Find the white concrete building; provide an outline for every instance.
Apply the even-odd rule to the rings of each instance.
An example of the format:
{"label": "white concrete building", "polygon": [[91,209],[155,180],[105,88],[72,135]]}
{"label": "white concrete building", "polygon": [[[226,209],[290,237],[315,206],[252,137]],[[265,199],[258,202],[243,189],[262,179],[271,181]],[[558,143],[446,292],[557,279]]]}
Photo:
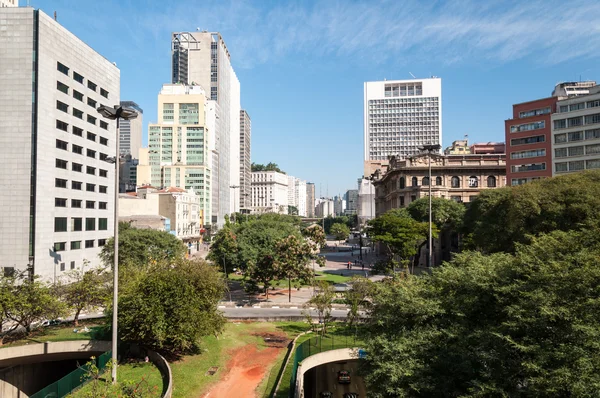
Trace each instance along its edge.
{"label": "white concrete building", "polygon": [[307,217],[307,185],[306,181],[292,176],[288,176],[288,202],[289,206],[293,206],[297,208],[299,216],[303,217]]}
{"label": "white concrete building", "polygon": [[306,199],[307,217],[311,217],[311,218],[315,216],[315,184],[313,183],[308,182],[306,185],[307,192]]}
{"label": "white concrete building", "polygon": [[578,82],[564,82],[556,84],[554,89],[551,95],[553,97],[573,97],[590,94],[590,89],[597,85],[595,81],[580,81]]}
{"label": "white concrete building", "polygon": [[557,102],[557,113],[552,114],[551,118],[552,122],[552,166],[553,176],[561,174],[589,169],[600,169],[600,85],[589,88],[589,95],[574,96]]}
{"label": "white concrete building", "polygon": [[240,182],[240,144],[239,140],[240,128],[240,83],[231,65],[230,54],[222,37],[218,32],[176,32],[172,34],[172,83],[199,85],[206,91],[208,99],[215,102],[209,105],[210,111],[207,115],[210,125],[214,124],[213,136],[214,148],[210,148],[212,154],[211,165],[213,171],[212,178],[212,187],[218,187],[218,192],[214,192],[214,198],[218,201],[212,208],[211,222],[221,227],[224,222],[224,215],[239,210],[239,202],[234,204],[232,186],[238,186]]}
{"label": "white concrete building", "polygon": [[375,218],[375,188],[370,179],[362,179],[358,179],[358,193],[357,212],[359,224],[363,225],[369,220]]}
{"label": "white concrete building", "polygon": [[204,226],[210,223],[212,210],[211,201],[211,177],[212,171],[210,165],[211,156],[209,150],[210,136],[207,130],[205,117],[207,104],[205,93],[201,86],[190,86],[178,84],[164,84],[158,98],[158,122],[149,124],[148,129],[148,157],[144,151],[140,151],[140,162],[137,167],[137,185],[141,186],[146,184],[156,187],[176,187],[186,190],[193,189],[200,199],[199,214],[200,223]]}
{"label": "white concrete building", "polygon": [[119,150],[122,157],[129,154],[135,159],[139,159],[139,151],[142,146],[143,115],[143,111],[139,105],[132,101],[121,101],[119,105],[136,110],[138,114],[137,118],[130,120],[121,120],[119,126]]}
{"label": "white concrete building", "polygon": [[0,157],[5,165],[0,172],[0,184],[3,188],[0,201],[0,265],[5,271],[30,269],[45,280],[54,281],[68,270],[81,267],[85,259],[93,266],[101,264],[98,255],[108,238],[113,236],[115,167],[105,160],[116,155],[116,122],[103,119],[96,109],[99,104],[115,105],[120,103],[120,72],[117,67],[43,12],[30,7],[2,7],[0,11],[0,124]]}
{"label": "white concrete building", "polygon": [[318,202],[315,208],[315,216],[320,218],[321,217],[335,216],[335,210],[334,201],[330,199],[325,199],[321,198]]}
{"label": "white concrete building", "polygon": [[424,144],[442,144],[442,108],[441,79],[436,77],[422,79],[364,82],[364,148],[365,176],[369,175],[375,171],[373,165],[387,165],[388,157],[393,155],[402,158],[419,153],[418,147]]}
{"label": "white concrete building", "polygon": [[252,180],[251,187],[252,212],[257,213],[274,212],[287,214],[288,208],[288,175],[273,171],[260,171],[251,173]]}
{"label": "white concrete building", "polygon": [[140,187],[137,193],[124,194],[119,196],[119,218],[138,216],[161,216],[169,220],[167,224],[170,228],[169,232],[188,245],[189,255],[199,250],[201,222],[199,214],[201,199],[192,189],[187,190],[174,187],[159,190],[153,187]]}

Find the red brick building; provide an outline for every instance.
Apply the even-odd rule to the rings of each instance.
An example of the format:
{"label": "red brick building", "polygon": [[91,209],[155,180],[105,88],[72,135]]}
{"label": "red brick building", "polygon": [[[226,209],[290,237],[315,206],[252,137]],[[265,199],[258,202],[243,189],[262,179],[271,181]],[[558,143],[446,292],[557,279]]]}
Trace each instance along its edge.
{"label": "red brick building", "polygon": [[519,185],[535,179],[543,178],[552,176],[551,121],[551,114],[556,112],[557,97],[551,97],[513,105],[513,117],[505,121],[506,161],[506,177],[507,185]]}

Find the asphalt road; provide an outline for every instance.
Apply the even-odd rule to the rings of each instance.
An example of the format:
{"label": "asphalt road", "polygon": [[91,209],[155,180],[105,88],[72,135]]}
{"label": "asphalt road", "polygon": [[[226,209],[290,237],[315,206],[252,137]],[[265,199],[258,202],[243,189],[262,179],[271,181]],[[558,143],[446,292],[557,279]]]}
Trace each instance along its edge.
{"label": "asphalt road", "polygon": [[[275,318],[298,317],[303,317],[303,309],[300,305],[298,308],[264,308],[242,307],[238,308],[220,307],[218,309],[223,312],[226,318]],[[345,319],[347,315],[347,310],[332,310],[331,314],[332,318]],[[317,313],[314,309],[311,313],[314,319],[317,319]]]}
{"label": "asphalt road", "polygon": [[[333,393],[333,398],[342,398],[344,393],[349,392],[357,393],[359,398],[363,398],[367,396],[366,389],[363,378],[358,375],[359,360],[349,360],[349,361],[328,363],[314,368],[309,371],[305,374],[304,390],[306,398],[319,398],[320,393],[326,391]],[[351,380],[351,384],[339,384],[337,380],[337,375],[339,370],[346,370],[350,372]]]}

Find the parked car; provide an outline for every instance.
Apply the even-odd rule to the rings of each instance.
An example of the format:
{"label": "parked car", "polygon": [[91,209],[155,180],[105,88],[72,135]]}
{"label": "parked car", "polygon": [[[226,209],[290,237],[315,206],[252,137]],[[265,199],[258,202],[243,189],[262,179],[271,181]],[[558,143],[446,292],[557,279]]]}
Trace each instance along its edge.
{"label": "parked car", "polygon": [[59,319],[55,319],[51,320],[46,320],[41,323],[40,326],[45,327],[59,325],[62,321]]}
{"label": "parked car", "polygon": [[349,384],[351,383],[351,379],[350,374],[348,371],[344,370],[340,370],[338,373],[338,383],[343,384]]}

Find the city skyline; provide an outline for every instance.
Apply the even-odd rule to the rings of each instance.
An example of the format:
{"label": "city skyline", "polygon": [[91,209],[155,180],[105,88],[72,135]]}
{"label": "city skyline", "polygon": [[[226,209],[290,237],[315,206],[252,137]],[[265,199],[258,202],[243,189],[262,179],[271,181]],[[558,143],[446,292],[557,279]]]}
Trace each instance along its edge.
{"label": "city skyline", "polygon": [[[399,5],[387,2],[355,2],[343,5],[317,1],[303,3],[207,2],[199,6],[184,1],[174,5],[150,1],[116,2],[72,6],[70,2],[41,0],[30,3],[51,15],[56,10],[59,22],[121,69],[122,96],[137,102],[145,111],[144,124],[157,121],[154,102],[162,84],[171,81],[170,40],[171,32],[200,29],[220,32],[227,43],[234,67],[243,86],[242,105],[253,118],[252,161],[259,163],[274,162],[289,173],[328,187],[331,193],[356,188],[356,178],[362,175],[362,89],[365,81],[424,78],[436,75],[443,79],[443,147],[467,134],[471,142],[503,141],[505,120],[511,116],[512,104],[548,97],[557,81],[600,80],[590,67],[599,44],[584,30],[578,28],[580,20],[592,20],[600,15],[600,5],[577,2],[568,4],[532,2],[514,5],[492,4],[483,6],[473,1],[425,6],[416,2]],[[560,25],[560,30],[548,41],[540,42],[533,39]],[[125,36],[132,46],[115,46],[113,42]],[[319,161],[305,162],[307,153]],[[549,7],[553,9],[551,16],[544,12]]]}

